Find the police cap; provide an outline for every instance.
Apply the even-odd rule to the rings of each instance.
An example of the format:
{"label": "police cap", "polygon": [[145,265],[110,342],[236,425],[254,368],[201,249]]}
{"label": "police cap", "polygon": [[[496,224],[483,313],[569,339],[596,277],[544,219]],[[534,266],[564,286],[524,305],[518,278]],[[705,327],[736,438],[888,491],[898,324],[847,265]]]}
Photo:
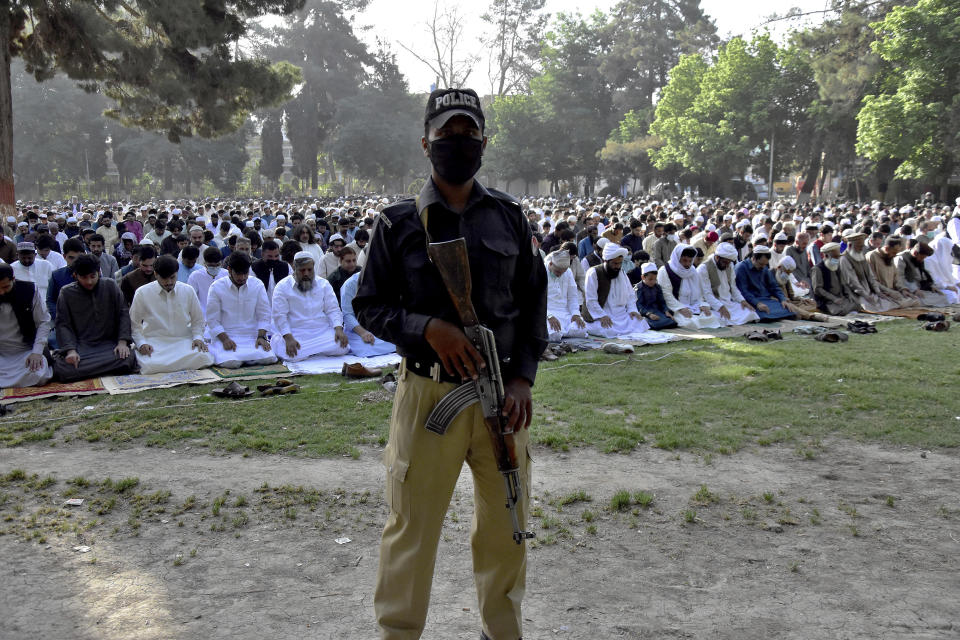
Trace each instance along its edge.
{"label": "police cap", "polygon": [[480,104],[480,100],[476,92],[471,89],[439,89],[432,92],[429,96],[425,111],[425,122],[431,129],[440,128],[451,118],[456,115],[464,115],[470,117],[482,132],[484,128],[485,120]]}

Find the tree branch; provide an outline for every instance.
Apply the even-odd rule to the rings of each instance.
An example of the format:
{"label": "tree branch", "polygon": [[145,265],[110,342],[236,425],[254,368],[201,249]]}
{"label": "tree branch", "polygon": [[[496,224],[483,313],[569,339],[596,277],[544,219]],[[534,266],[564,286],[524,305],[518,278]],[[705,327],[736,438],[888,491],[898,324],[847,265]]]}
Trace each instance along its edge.
{"label": "tree branch", "polygon": [[[760,27],[776,22],[804,17],[811,15],[834,13],[842,12],[844,8],[839,8],[833,7],[828,9],[810,11],[771,18],[759,24],[758,27]],[[872,2],[868,2],[861,5],[857,8],[866,8],[878,5],[888,0],[875,0]]]}
{"label": "tree branch", "polygon": [[432,63],[418,54],[410,48],[398,41],[397,44],[402,48],[412,55],[419,61],[428,67],[433,73],[439,77],[443,75],[441,71],[437,70]]}

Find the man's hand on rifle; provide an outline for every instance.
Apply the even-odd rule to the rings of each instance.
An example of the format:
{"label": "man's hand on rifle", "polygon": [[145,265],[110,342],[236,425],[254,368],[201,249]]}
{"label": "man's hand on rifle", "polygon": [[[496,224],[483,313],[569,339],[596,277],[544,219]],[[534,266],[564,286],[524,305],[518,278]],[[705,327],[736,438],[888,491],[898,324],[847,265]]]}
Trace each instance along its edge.
{"label": "man's hand on rifle", "polygon": [[506,432],[530,427],[532,416],[532,396],[530,384],[526,379],[517,377],[512,379],[504,385],[505,400],[502,415],[507,418]]}
{"label": "man's hand on rifle", "polygon": [[462,329],[453,324],[438,318],[432,318],[427,324],[424,331],[424,337],[428,343],[438,355],[445,370],[450,375],[458,375],[465,379],[477,379],[478,371],[486,367],[484,359],[466,336]]}

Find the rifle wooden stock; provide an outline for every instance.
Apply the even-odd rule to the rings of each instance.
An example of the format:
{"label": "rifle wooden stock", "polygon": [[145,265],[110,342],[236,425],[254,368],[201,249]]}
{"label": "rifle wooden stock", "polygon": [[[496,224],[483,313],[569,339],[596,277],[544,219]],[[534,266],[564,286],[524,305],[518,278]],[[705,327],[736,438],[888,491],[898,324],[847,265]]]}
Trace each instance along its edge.
{"label": "rifle wooden stock", "polygon": [[480,324],[472,300],[472,283],[465,239],[459,238],[448,242],[432,243],[428,244],[428,255],[440,273],[449,294],[464,327],[468,327]]}
{"label": "rifle wooden stock", "polygon": [[451,241],[428,244],[428,255],[440,273],[445,286],[460,318],[467,336],[486,361],[487,367],[474,382],[498,469],[504,475],[507,500],[505,506],[509,509],[513,527],[513,538],[517,544],[534,537],[532,532],[524,531],[520,525],[518,510],[522,492],[514,433],[505,429],[507,420],[502,414],[504,400],[503,383],[494,337],[490,330],[480,325],[471,297],[472,283],[465,239],[459,238]]}

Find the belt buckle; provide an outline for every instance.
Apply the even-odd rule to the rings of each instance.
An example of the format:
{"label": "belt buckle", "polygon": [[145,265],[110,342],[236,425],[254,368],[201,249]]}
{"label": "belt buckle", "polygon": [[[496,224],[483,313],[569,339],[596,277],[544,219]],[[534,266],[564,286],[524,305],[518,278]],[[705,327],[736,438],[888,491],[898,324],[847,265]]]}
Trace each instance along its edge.
{"label": "belt buckle", "polygon": [[437,383],[441,382],[441,367],[439,363],[434,362],[429,369],[429,373],[430,377],[433,381]]}

